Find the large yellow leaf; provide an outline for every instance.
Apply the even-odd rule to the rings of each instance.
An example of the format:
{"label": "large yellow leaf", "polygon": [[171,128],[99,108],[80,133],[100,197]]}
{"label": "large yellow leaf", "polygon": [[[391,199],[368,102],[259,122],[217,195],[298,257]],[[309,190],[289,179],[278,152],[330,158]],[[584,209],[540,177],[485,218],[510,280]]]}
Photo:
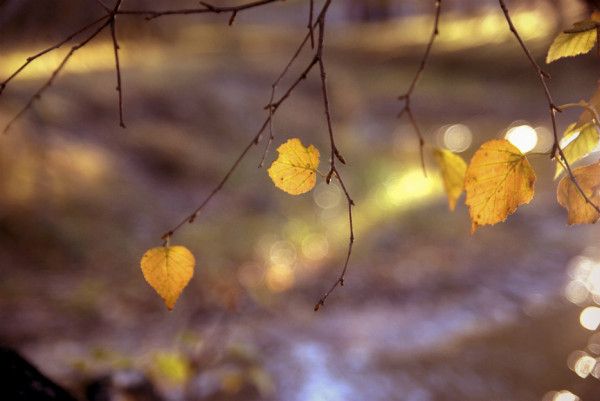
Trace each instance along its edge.
{"label": "large yellow leaf", "polygon": [[558,59],[565,57],[570,57],[587,53],[593,48],[597,38],[597,33],[596,29],[585,30],[585,31],[569,33],[562,32],[556,37],[549,50],[547,55],[546,62],[550,63]]}
{"label": "large yellow leaf", "polygon": [[[565,133],[564,137],[569,138],[574,135],[578,135],[573,139],[563,148],[563,152],[567,161],[570,165],[586,156],[597,146],[600,139],[597,127],[592,123],[588,123],[579,129],[575,129],[574,126],[570,126]],[[562,164],[557,161],[555,176],[556,179],[563,170]]]}
{"label": "large yellow leaf", "polygon": [[193,255],[186,247],[180,246],[165,246],[149,249],[143,256],[141,260],[141,268],[145,279],[151,285],[164,301],[169,310],[173,309],[176,302],[181,293],[191,279],[193,275],[195,264],[195,259]]}
{"label": "large yellow leaf", "polygon": [[292,195],[298,195],[309,191],[315,186],[316,182],[317,169],[319,164],[319,151],[312,145],[305,147],[298,138],[292,138],[280,146],[277,150],[279,154],[278,158],[273,162],[268,170],[269,175],[276,187]]}
{"label": "large yellow leaf", "polygon": [[446,149],[436,149],[434,151],[435,158],[440,168],[441,174],[448,200],[450,210],[454,210],[458,199],[460,196],[464,188],[464,179],[467,166],[464,160],[456,154]]}
{"label": "large yellow leaf", "polygon": [[473,232],[481,225],[492,225],[505,220],[509,214],[513,214],[519,205],[529,203],[534,194],[535,174],[526,157],[513,145],[509,141],[502,139],[487,141],[476,151],[467,169],[465,179],[466,203],[469,207]]}
{"label": "large yellow leaf", "polygon": [[[593,206],[586,202],[585,198],[583,197],[569,177],[564,177],[560,182],[557,191],[557,199],[560,205],[564,207],[568,210],[568,224],[594,224],[600,217],[600,215]],[[579,185],[588,198],[596,205],[600,205],[600,162],[594,164],[574,169],[573,173]]]}

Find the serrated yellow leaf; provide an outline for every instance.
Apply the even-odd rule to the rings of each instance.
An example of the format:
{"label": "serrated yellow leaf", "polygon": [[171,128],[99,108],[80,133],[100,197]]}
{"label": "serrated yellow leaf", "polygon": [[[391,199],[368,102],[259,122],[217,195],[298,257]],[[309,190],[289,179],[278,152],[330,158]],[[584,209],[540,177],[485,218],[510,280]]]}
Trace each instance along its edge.
{"label": "serrated yellow leaf", "polygon": [[464,160],[456,154],[448,150],[435,148],[434,151],[434,155],[440,169],[444,186],[447,196],[450,210],[454,210],[458,199],[460,196],[464,188],[464,179],[467,166]]}
{"label": "serrated yellow leaf", "polygon": [[509,214],[514,213],[518,206],[529,203],[534,194],[535,174],[526,157],[513,145],[509,141],[502,139],[487,141],[476,151],[467,169],[465,179],[466,203],[469,207],[469,211],[472,222],[472,233],[481,225],[492,225],[505,220]]}
{"label": "serrated yellow leaf", "polygon": [[547,54],[546,63],[550,63],[560,58],[576,56],[582,54],[588,53],[595,45],[597,38],[597,33],[596,29],[586,30],[586,31],[571,33],[560,33],[553,42]]}
{"label": "serrated yellow leaf", "polygon": [[269,175],[276,187],[292,195],[298,195],[310,191],[316,184],[317,169],[319,164],[319,150],[312,145],[305,147],[298,138],[292,138],[278,147],[278,158],[273,162],[268,170]]}
{"label": "serrated yellow leaf", "polygon": [[[567,161],[570,165],[576,162],[586,156],[597,146],[600,139],[597,127],[592,123],[588,123],[579,130],[575,129],[567,130],[565,133],[564,138],[569,138],[574,135],[578,135],[573,139],[563,148],[563,152]],[[558,162],[556,164],[555,180],[560,175],[563,170],[562,164]],[[570,126],[569,128],[574,128],[574,126]]]}
{"label": "serrated yellow leaf", "polygon": [[[588,204],[569,177],[564,177],[560,182],[557,191],[557,199],[560,205],[564,207],[568,210],[568,222],[570,225],[575,224],[593,224],[600,218],[600,214],[595,209],[592,205]],[[573,173],[579,185],[588,198],[596,205],[600,205],[600,162],[594,164],[574,169]]]}
{"label": "serrated yellow leaf", "polygon": [[193,255],[186,247],[180,246],[164,246],[150,249],[143,256],[141,260],[141,268],[145,279],[161,297],[164,301],[168,309],[172,310],[178,298],[191,279],[193,275],[195,264],[195,259]]}

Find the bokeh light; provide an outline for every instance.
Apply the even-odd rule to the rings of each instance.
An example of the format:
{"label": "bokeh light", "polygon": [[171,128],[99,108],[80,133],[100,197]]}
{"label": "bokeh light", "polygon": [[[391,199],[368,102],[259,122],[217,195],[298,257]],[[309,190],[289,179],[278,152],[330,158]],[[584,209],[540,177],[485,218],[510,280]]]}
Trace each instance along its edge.
{"label": "bokeh light", "polygon": [[462,152],[468,149],[472,142],[472,133],[469,127],[463,124],[455,124],[448,127],[444,130],[443,137],[443,142],[445,147],[452,151],[457,153]]}
{"label": "bokeh light", "polygon": [[523,153],[529,152],[535,148],[538,140],[538,136],[536,130],[532,127],[528,125],[519,125],[509,129],[505,136],[505,138],[515,146]]}
{"label": "bokeh light", "polygon": [[583,327],[589,330],[596,330],[600,325],[600,307],[591,306],[585,308],[580,315],[580,322]]}

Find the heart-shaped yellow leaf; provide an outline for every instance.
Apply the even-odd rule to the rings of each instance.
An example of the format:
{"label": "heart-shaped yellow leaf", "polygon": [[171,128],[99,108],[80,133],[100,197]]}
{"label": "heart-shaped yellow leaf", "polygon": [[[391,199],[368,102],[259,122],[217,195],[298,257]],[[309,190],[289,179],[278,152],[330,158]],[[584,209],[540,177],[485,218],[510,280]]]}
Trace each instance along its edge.
{"label": "heart-shaped yellow leaf", "polygon": [[165,246],[149,249],[143,256],[141,260],[141,268],[145,279],[163,299],[168,309],[172,310],[178,298],[191,279],[193,275],[195,264],[195,259],[193,255],[186,247],[180,246]]}
{"label": "heart-shaped yellow leaf", "polygon": [[[560,205],[564,207],[568,210],[568,222],[570,225],[575,224],[594,224],[600,217],[600,215],[595,208],[586,201],[569,177],[564,177],[560,182],[557,191],[557,199]],[[600,162],[594,164],[574,169],[573,173],[579,185],[588,198],[596,205],[600,206]]]}
{"label": "heart-shaped yellow leaf", "polygon": [[449,150],[436,148],[434,151],[435,158],[440,168],[443,182],[447,196],[450,210],[454,210],[458,199],[460,196],[464,188],[464,179],[467,166],[464,160],[459,156]]}
{"label": "heart-shaped yellow leaf", "polygon": [[298,138],[293,138],[278,147],[277,151],[279,154],[278,158],[273,162],[268,170],[269,175],[276,187],[292,195],[298,195],[310,191],[316,184],[317,169],[319,164],[319,150],[312,145],[305,147]]}
{"label": "heart-shaped yellow leaf", "polygon": [[511,214],[522,204],[529,203],[534,194],[535,174],[526,157],[513,145],[505,139],[487,141],[476,151],[467,169],[465,179],[466,203],[469,207],[470,216],[472,221],[472,233],[481,225],[492,225],[505,220]]}

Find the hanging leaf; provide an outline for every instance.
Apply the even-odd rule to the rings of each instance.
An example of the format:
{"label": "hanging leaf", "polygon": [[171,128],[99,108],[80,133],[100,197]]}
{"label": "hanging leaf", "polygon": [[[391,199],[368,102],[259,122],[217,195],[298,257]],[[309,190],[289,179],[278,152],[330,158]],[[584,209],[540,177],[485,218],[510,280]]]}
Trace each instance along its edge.
{"label": "hanging leaf", "polygon": [[[563,138],[569,138],[576,135],[563,149],[563,152],[568,163],[571,165],[589,154],[598,144],[600,137],[596,125],[592,123],[588,123],[579,130],[575,129],[573,124],[567,129]],[[562,164],[557,161],[555,176],[555,180],[562,172],[563,170]]]}
{"label": "hanging leaf", "polygon": [[481,225],[492,225],[503,221],[516,210],[519,205],[529,203],[534,194],[535,174],[526,157],[513,145],[509,141],[503,139],[487,141],[476,151],[467,169],[465,179],[466,203],[469,207],[470,216],[472,221],[472,233]]}
{"label": "hanging leaf", "polygon": [[319,164],[319,150],[312,145],[305,147],[298,138],[293,138],[278,147],[277,151],[279,155],[277,159],[273,162],[268,170],[269,175],[276,187],[292,195],[298,195],[310,191],[316,184],[317,169]]}
{"label": "hanging leaf", "polygon": [[547,54],[546,63],[550,63],[561,58],[575,56],[587,53],[594,47],[597,39],[597,32],[595,28],[578,32],[567,33],[563,32],[558,35],[553,42]]}
{"label": "hanging leaf", "polygon": [[145,279],[163,299],[168,309],[172,310],[178,298],[191,279],[193,275],[195,264],[195,259],[193,255],[186,247],[180,246],[165,246],[149,249],[143,256],[141,260],[141,268]]}
{"label": "hanging leaf", "polygon": [[[570,225],[575,224],[594,224],[600,217],[600,215],[595,208],[586,201],[569,177],[564,177],[560,182],[557,191],[557,199],[560,205],[564,207],[568,210],[568,222]],[[579,185],[588,198],[596,205],[600,205],[600,161],[594,164],[574,169],[573,173]]]}
{"label": "hanging leaf", "polygon": [[456,154],[448,150],[436,148],[434,151],[434,155],[440,169],[444,186],[447,196],[450,210],[454,210],[458,199],[463,191],[465,174],[467,166],[464,160]]}

